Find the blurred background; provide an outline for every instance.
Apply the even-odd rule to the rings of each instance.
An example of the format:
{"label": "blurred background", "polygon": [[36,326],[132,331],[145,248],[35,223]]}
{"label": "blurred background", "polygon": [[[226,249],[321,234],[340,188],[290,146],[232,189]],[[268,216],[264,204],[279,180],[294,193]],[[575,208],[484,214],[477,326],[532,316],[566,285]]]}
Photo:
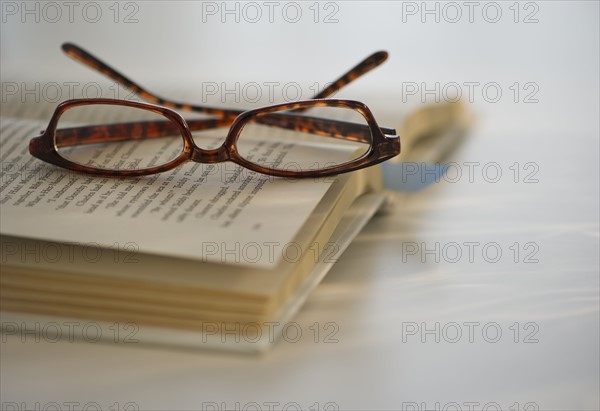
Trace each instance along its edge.
{"label": "blurred background", "polygon": [[[301,311],[298,322],[333,321],[341,327],[339,343],[327,346],[306,342],[279,346],[265,357],[252,358],[210,353],[186,353],[146,349],[66,344],[22,344],[17,340],[2,341],[2,401],[97,401],[139,404],[139,409],[202,408],[207,400],[230,407],[275,401],[285,405],[294,401],[306,408],[334,403],[340,409],[468,409],[468,403],[495,404],[491,409],[597,409],[599,405],[599,118],[599,5],[598,1],[416,2],[409,1],[241,2],[145,1],[50,2],[2,1],[1,37],[2,116],[13,114],[20,104],[47,107],[48,116],[61,100],[80,97],[130,97],[127,91],[64,55],[59,46],[68,41],[80,45],[150,90],[175,99],[216,106],[249,108],[310,97],[366,56],[380,49],[389,51],[388,62],[340,91],[335,97],[365,101],[381,125],[399,128],[408,114],[425,105],[462,100],[474,117],[472,132],[451,160],[460,167],[461,176],[439,181],[387,215],[377,217],[364,230]],[[433,245],[470,242],[499,243],[506,256],[512,256],[514,243],[523,254],[537,249],[530,264],[523,263],[523,255],[492,264],[482,259],[455,262],[405,254],[404,244]],[[500,345],[484,341],[430,342],[406,334],[405,324],[428,324],[471,321],[500,323],[506,336]],[[524,333],[538,326],[534,344],[521,344],[523,335],[514,341],[514,323]],[[402,176],[401,165],[389,172]]]}
{"label": "blurred background", "polygon": [[[98,94],[94,83],[110,88],[112,82],[68,59],[59,48],[66,41],[78,44],[152,90],[198,102],[247,107],[309,97],[366,56],[380,49],[391,53],[385,65],[343,90],[337,97],[364,100],[381,117],[406,112],[407,104],[453,100],[458,94],[473,104],[475,109],[495,113],[481,118],[481,125],[499,133],[538,131],[558,133],[586,132],[597,121],[598,59],[598,2],[451,2],[241,2],[148,1],[124,2],[28,2],[2,1],[2,81],[27,82],[16,91],[28,102],[37,96],[47,101]],[[14,94],[13,87],[5,84],[2,95]],[[127,97],[110,89],[105,96]],[[58,93],[52,81],[61,87]]]}

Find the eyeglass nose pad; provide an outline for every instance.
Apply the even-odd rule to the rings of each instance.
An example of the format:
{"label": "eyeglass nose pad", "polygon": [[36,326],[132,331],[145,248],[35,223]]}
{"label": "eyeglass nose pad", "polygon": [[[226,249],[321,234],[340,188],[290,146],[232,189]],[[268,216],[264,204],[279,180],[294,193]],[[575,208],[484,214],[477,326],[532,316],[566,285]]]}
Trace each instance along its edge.
{"label": "eyeglass nose pad", "polygon": [[192,151],[191,160],[195,162],[204,163],[217,163],[226,161],[230,160],[230,155],[228,150],[226,146],[224,145],[216,149],[202,149],[196,145],[193,145]]}

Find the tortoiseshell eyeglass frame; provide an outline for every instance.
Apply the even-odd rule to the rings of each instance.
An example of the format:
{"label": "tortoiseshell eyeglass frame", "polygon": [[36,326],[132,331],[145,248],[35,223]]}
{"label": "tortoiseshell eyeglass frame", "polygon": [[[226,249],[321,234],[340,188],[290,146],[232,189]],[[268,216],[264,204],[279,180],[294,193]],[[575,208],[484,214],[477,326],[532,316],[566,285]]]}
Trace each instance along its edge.
{"label": "tortoiseshell eyeglass frame", "polygon": [[[81,47],[72,43],[63,43],[62,48],[66,55],[86,66],[102,74],[116,82],[148,102],[183,111],[204,113],[215,117],[229,119],[231,123],[241,113],[245,110],[218,108],[173,101],[159,96],[143,87]],[[329,97],[353,81],[377,67],[387,60],[389,54],[385,51],[377,51],[363,60],[330,84],[311,99],[321,99]]]}
{"label": "tortoiseshell eyeglass frame", "polygon": [[[400,140],[393,129],[379,127],[372,113],[364,103],[351,100],[325,99],[300,101],[269,106],[243,112],[231,123],[228,119],[215,119],[187,121],[175,110],[148,103],[98,98],[68,100],[58,105],[46,130],[30,141],[29,150],[32,155],[46,162],[71,170],[98,176],[121,177],[133,177],[165,172],[190,161],[204,163],[233,162],[252,171],[272,176],[294,178],[325,177],[353,171],[374,165],[400,154]],[[245,125],[253,122],[273,126],[284,127],[313,134],[369,144],[369,149],[360,157],[339,165],[309,170],[289,170],[270,168],[248,161],[239,153],[236,145],[241,131]],[[60,155],[58,148],[78,145],[170,136],[178,132],[183,139],[183,148],[178,156],[165,164],[143,169],[110,170],[82,165],[71,161]],[[57,129],[59,119],[66,110],[76,107],[94,104],[123,106],[148,110],[163,116],[168,120],[133,122]],[[356,110],[366,121],[366,125],[303,115],[293,112],[279,113],[291,110],[306,110],[315,107],[335,107]],[[224,142],[218,149],[202,149],[194,143],[191,131],[224,126],[232,123]]]}

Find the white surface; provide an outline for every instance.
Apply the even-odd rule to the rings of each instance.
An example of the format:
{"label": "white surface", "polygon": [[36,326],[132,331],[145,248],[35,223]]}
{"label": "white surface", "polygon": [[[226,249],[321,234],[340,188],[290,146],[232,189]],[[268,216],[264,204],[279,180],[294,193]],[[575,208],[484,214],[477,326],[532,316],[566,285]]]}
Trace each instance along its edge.
{"label": "white surface", "polygon": [[[507,97],[495,105],[477,98],[472,106],[479,120],[465,147],[453,159],[458,162],[498,163],[504,175],[498,183],[487,183],[479,172],[471,183],[465,174],[457,183],[442,182],[414,196],[393,214],[375,217],[344,254],[295,319],[305,334],[298,343],[283,342],[267,355],[256,357],[93,343],[38,343],[8,336],[1,346],[1,401],[35,403],[95,402],[105,407],[133,402],[141,409],[196,409],[224,403],[222,408],[249,407],[255,401],[265,410],[274,402],[322,409],[330,402],[342,409],[406,408],[417,402],[427,409],[479,403],[478,410],[493,402],[503,409],[522,409],[527,402],[541,409],[599,409],[599,259],[598,2],[539,2],[539,24],[515,25],[509,16],[498,23],[402,23],[400,4],[339,3],[345,17],[336,25],[314,29],[290,25],[203,25],[192,12],[174,24],[171,14],[160,20],[157,14],[135,27],[118,27],[101,38],[100,27],[80,27],[81,43],[124,70],[130,56],[116,44],[149,44],[169,58],[144,60],[165,67],[188,50],[196,53],[176,68],[180,78],[233,78],[233,72],[263,72],[256,81],[266,81],[274,71],[284,79],[334,75],[373,50],[388,48],[391,61],[338,96],[365,100],[382,124],[393,126],[397,113],[408,110],[402,105],[401,82],[498,81]],[[66,26],[14,27],[2,26],[3,57],[11,58],[12,67],[26,67],[20,75],[36,75],[39,68],[26,65],[26,59],[61,59],[57,44],[74,36]],[[499,263],[488,263],[477,253],[474,262],[422,259],[402,254],[403,246],[423,243],[427,245],[472,242],[500,244],[504,255]],[[403,334],[403,327],[423,322],[427,325],[470,322],[498,324],[503,333],[500,342],[490,344],[477,331],[472,344],[466,337],[453,344],[449,335],[437,342]],[[515,82],[536,82],[540,87],[538,104],[514,103],[508,87]],[[516,242],[538,244],[537,263],[514,263],[509,246]],[[511,164],[537,163],[537,184],[514,183]],[[315,343],[311,325],[317,322],[322,332],[328,323],[336,323],[338,343]],[[537,343],[514,343],[510,325],[521,324],[520,342],[532,329],[522,330],[526,323],[537,325]],[[147,84],[154,78],[150,71],[136,71],[147,53],[136,53],[129,75]],[[98,76],[60,60],[60,76],[76,72],[97,80]],[[37,42],[24,44],[18,39],[28,29]],[[231,55],[238,50],[249,62],[242,65]],[[511,3],[501,3],[506,11]]]}

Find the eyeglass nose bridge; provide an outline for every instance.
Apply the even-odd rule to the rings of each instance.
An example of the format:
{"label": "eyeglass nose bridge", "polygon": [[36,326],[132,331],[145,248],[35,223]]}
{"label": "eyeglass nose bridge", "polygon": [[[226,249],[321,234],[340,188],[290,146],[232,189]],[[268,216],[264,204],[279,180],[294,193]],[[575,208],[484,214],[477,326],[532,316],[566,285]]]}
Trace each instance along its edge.
{"label": "eyeglass nose bridge", "polygon": [[202,163],[217,163],[227,161],[231,159],[230,154],[226,145],[222,145],[222,146],[216,149],[203,149],[195,145],[193,145],[191,153],[191,161]]}

